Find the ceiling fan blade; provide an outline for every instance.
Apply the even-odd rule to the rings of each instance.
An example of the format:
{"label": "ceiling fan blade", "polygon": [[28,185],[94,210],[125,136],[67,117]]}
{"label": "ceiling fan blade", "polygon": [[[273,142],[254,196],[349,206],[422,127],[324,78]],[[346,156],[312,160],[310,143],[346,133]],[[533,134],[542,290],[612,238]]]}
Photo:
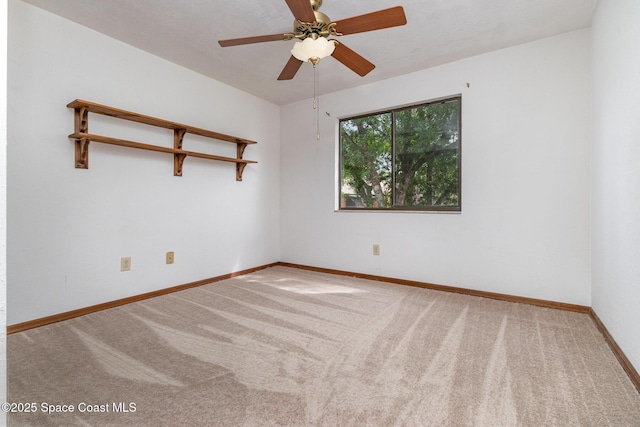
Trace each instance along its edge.
{"label": "ceiling fan blade", "polygon": [[316,20],[310,0],[285,0],[292,13],[296,19],[302,22],[313,22]]}
{"label": "ceiling fan blade", "polygon": [[382,10],[375,12],[335,21],[336,25],[336,31],[344,35],[364,32],[405,25],[407,22],[405,14],[402,6],[398,6],[391,8]]}
{"label": "ceiling fan blade", "polygon": [[289,60],[283,69],[277,80],[292,80],[295,75],[303,63],[292,55]]}
{"label": "ceiling fan blade", "polygon": [[334,58],[361,76],[364,76],[370,72],[375,68],[375,65],[367,60],[363,57],[340,42],[341,43],[336,43],[335,49],[332,55]]}
{"label": "ceiling fan blade", "polygon": [[281,34],[277,34],[257,36],[241,38],[233,39],[221,40],[218,42],[221,47],[227,47],[241,45],[249,44],[266,42],[287,40],[286,34],[282,33]]}

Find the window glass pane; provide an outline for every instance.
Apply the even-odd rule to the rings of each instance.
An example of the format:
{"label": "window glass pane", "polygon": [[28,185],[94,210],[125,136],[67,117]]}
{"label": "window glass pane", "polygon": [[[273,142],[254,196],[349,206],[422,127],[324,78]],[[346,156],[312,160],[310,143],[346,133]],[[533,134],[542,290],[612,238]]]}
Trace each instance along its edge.
{"label": "window glass pane", "polygon": [[460,211],[460,112],[461,98],[457,96],[449,98],[372,114],[367,116],[342,119],[339,124],[340,142],[340,209],[382,209]]}
{"label": "window glass pane", "polygon": [[395,152],[394,156],[395,168],[395,185],[394,204],[399,207],[454,207],[459,205],[459,99],[455,99],[442,102],[418,106],[399,110],[394,113],[395,135]]}
{"label": "window glass pane", "polygon": [[369,116],[340,121],[341,161],[341,179],[340,204],[341,208],[383,208],[391,206],[391,113],[382,113]]}

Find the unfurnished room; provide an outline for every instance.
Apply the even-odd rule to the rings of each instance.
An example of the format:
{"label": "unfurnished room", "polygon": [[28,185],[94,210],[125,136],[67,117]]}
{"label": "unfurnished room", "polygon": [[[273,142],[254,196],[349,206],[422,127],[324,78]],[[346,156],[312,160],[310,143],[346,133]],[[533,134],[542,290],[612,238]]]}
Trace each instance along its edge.
{"label": "unfurnished room", "polygon": [[633,0],[235,0],[9,0],[0,5],[3,85],[0,113],[0,374],[1,426],[640,426],[640,28],[640,2]]}

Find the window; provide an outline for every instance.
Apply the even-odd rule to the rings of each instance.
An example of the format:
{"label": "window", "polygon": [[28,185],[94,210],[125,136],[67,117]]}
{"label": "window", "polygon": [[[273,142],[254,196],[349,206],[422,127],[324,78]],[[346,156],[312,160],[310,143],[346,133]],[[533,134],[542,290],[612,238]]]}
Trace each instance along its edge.
{"label": "window", "polygon": [[461,98],[458,96],[363,116],[341,119],[339,123],[340,153],[340,210],[400,210],[461,211],[460,170],[460,136]]}

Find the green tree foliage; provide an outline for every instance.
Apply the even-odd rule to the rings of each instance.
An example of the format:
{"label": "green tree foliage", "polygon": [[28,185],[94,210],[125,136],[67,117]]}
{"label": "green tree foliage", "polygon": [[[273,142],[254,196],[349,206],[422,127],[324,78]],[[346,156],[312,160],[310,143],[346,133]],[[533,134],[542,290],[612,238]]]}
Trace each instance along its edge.
{"label": "green tree foliage", "polygon": [[395,204],[399,206],[454,206],[458,204],[458,157],[459,153],[458,104],[457,100],[401,110],[395,113],[396,152],[395,157]]}
{"label": "green tree foliage", "polygon": [[[341,121],[340,126],[341,150],[341,174],[342,182],[341,195],[346,207],[382,208],[389,207],[418,207],[459,206],[459,98],[446,101],[401,109],[396,111]],[[395,133],[395,150],[393,145]]]}
{"label": "green tree foliage", "polygon": [[347,187],[352,188],[351,200],[357,207],[389,207],[391,200],[391,117],[389,113],[384,113],[348,120],[341,122],[342,172],[342,182],[343,190]]}

